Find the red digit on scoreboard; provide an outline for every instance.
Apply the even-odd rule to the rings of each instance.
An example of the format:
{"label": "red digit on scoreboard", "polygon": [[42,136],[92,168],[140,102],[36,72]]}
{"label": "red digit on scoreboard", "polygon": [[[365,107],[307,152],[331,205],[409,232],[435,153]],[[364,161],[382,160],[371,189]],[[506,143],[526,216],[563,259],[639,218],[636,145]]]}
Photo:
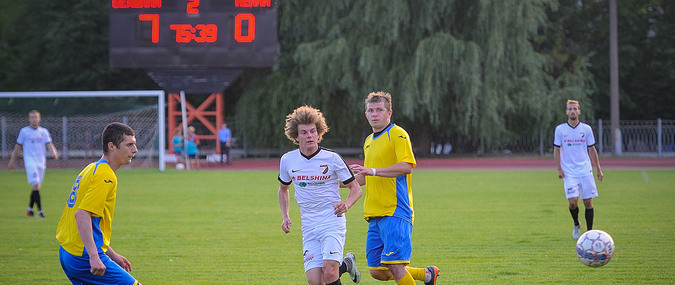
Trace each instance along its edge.
{"label": "red digit on scoreboard", "polygon": [[189,14],[199,14],[199,10],[198,8],[200,4],[200,0],[189,0],[186,7],[186,13]]}
{"label": "red digit on scoreboard", "polygon": [[151,34],[151,39],[153,43],[158,43],[159,41],[159,15],[157,14],[139,14],[139,20],[142,21],[151,21],[152,25]]}
{"label": "red digit on scoreboard", "polygon": [[[255,16],[250,13],[243,13],[235,15],[234,32],[234,39],[238,42],[252,42],[255,38]],[[248,26],[247,35],[242,35],[242,22],[247,20]]]}

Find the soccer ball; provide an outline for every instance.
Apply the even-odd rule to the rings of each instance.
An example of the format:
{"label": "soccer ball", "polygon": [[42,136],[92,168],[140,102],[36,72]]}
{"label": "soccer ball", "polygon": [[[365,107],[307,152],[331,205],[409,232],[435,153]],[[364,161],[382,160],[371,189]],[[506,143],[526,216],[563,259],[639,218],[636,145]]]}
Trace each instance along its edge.
{"label": "soccer ball", "polygon": [[182,163],[177,163],[175,167],[177,171],[178,170],[183,170],[185,169],[185,165]]}
{"label": "soccer ball", "polygon": [[608,263],[614,254],[615,246],[612,237],[606,232],[599,230],[590,230],[580,236],[576,244],[576,250],[579,260],[584,264],[590,267],[598,267],[603,266]]}

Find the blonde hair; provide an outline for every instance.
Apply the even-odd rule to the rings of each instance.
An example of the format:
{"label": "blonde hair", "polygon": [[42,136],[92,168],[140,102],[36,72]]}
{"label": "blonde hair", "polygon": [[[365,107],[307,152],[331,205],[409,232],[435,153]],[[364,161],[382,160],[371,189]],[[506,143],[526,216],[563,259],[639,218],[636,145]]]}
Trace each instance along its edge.
{"label": "blonde hair", "polygon": [[373,103],[384,102],[385,107],[387,111],[391,110],[392,109],[391,94],[387,92],[382,91],[379,91],[375,92],[370,92],[365,100],[366,109],[368,103]]}
{"label": "blonde hair", "polygon": [[573,104],[575,104],[580,105],[578,101],[576,100],[568,99],[566,105]]}
{"label": "blonde hair", "polygon": [[284,131],[287,138],[297,145],[298,143],[297,139],[298,135],[298,125],[316,125],[318,136],[317,143],[321,142],[323,134],[325,134],[329,130],[324,117],[320,110],[306,105],[297,108],[290,114],[286,116]]}

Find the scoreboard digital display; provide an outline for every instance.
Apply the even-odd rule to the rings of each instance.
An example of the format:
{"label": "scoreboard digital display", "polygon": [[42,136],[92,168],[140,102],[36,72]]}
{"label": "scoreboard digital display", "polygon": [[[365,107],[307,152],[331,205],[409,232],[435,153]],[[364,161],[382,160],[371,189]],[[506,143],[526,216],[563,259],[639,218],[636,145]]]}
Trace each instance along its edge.
{"label": "scoreboard digital display", "polygon": [[109,16],[110,66],[114,68],[183,69],[225,68],[268,67],[275,65],[278,55],[277,16],[274,4],[271,0],[110,0]]}

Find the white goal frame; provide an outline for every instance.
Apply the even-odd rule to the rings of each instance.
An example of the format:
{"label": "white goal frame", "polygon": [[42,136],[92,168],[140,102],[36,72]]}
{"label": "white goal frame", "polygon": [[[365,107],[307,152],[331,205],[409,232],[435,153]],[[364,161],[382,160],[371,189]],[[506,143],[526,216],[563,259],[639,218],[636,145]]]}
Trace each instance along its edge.
{"label": "white goal frame", "polygon": [[159,171],[162,172],[165,170],[165,155],[166,149],[165,122],[166,117],[165,112],[165,92],[162,90],[139,90],[135,91],[55,91],[33,92],[0,92],[0,98],[81,98],[104,97],[157,97],[158,109],[158,134],[159,138],[158,147]]}

